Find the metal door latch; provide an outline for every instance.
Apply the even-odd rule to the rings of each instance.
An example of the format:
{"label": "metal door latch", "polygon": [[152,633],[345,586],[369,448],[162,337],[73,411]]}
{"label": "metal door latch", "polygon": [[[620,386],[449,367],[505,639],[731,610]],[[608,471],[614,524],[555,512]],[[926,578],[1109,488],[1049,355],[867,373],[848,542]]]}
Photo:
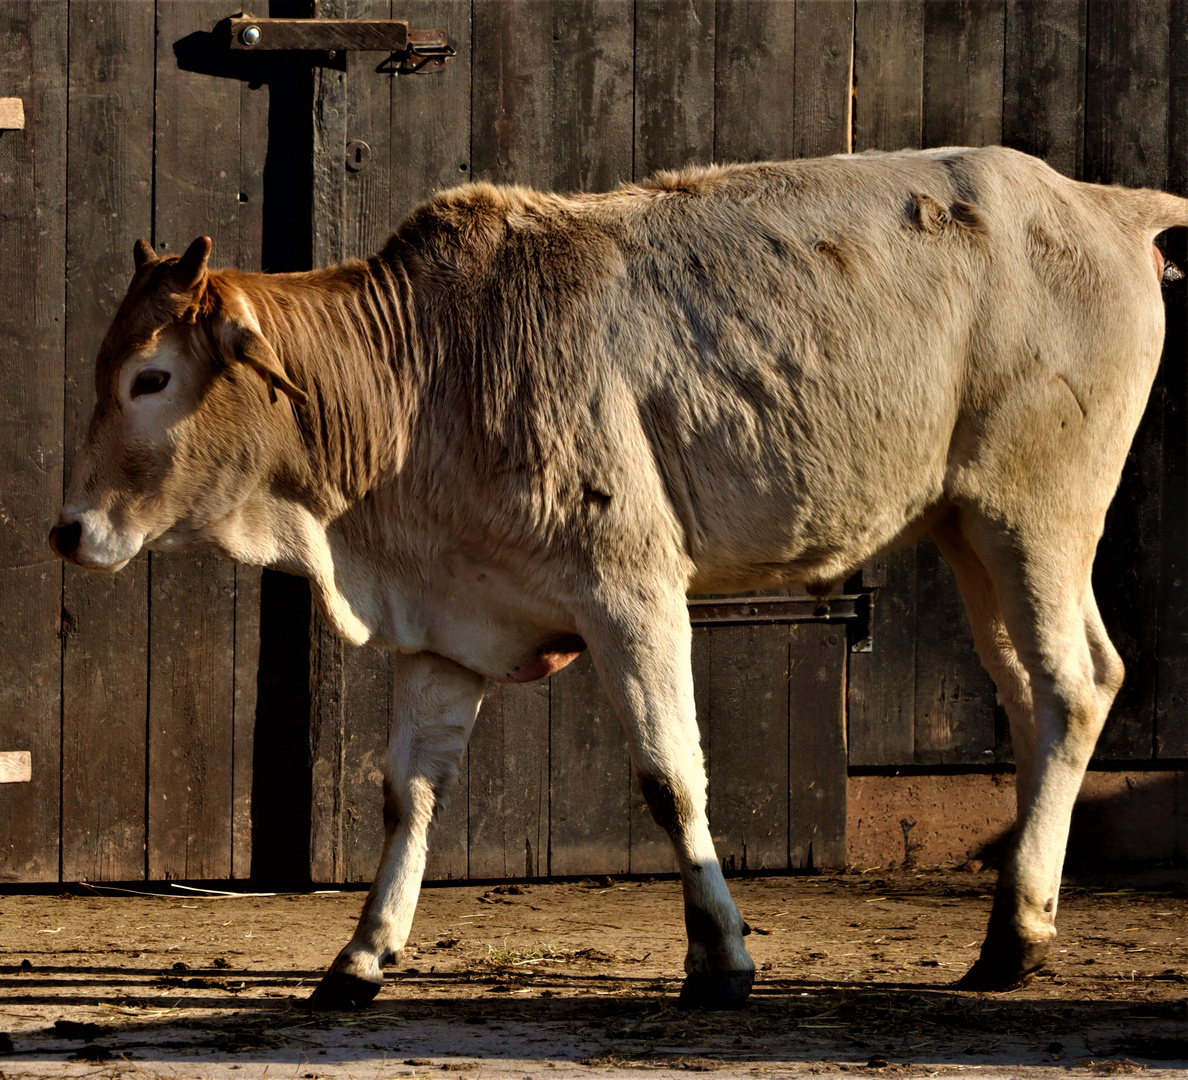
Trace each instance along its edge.
{"label": "metal door latch", "polygon": [[332,57],[341,51],[386,51],[397,61],[395,70],[403,74],[439,72],[456,53],[443,29],[412,30],[406,20],[378,20],[257,18],[242,14],[229,18],[231,49],[257,51],[325,51]]}

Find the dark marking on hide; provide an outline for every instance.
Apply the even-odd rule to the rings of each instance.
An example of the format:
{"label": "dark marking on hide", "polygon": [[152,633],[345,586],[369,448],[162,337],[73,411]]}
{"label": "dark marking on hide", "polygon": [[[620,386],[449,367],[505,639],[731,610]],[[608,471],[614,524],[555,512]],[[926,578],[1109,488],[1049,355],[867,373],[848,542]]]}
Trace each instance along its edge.
{"label": "dark marking on hide", "polygon": [[385,778],[383,785],[383,819],[385,835],[391,835],[400,825],[401,817],[395,792],[390,782]]}
{"label": "dark marking on hide", "polygon": [[1052,913],[1054,909],[1054,898],[1049,898],[1046,902],[1043,909],[1045,913]]}
{"label": "dark marking on hide", "polygon": [[782,261],[788,261],[790,258],[790,252],[782,239],[770,233],[764,233],[763,238],[766,242],[772,254],[778,259]]}
{"label": "dark marking on hide", "polygon": [[1063,375],[1058,373],[1049,381],[1054,383],[1058,382],[1066,388],[1076,404],[1080,412],[1082,419],[1086,418],[1087,412],[1079,397]]}
{"label": "dark marking on hide", "polygon": [[610,503],[612,495],[587,484],[583,486],[583,501],[588,504],[604,507]]}
{"label": "dark marking on hide", "polygon": [[691,942],[697,942],[705,946],[707,950],[712,953],[721,948],[724,936],[718,925],[705,911],[686,899],[684,907],[685,920],[687,936]]}
{"label": "dark marking on hide", "polygon": [[813,250],[822,255],[837,269],[844,274],[849,271],[849,264],[840,246],[833,240],[826,238],[820,238],[813,245]]}
{"label": "dark marking on hide", "polygon": [[919,193],[912,193],[905,206],[905,215],[910,227],[929,236],[956,235],[963,231],[979,235],[986,232],[985,222],[976,204],[960,199],[952,201],[947,207],[930,195]]}
{"label": "dark marking on hide", "polygon": [[656,823],[671,837],[690,819],[692,808],[684,797],[679,796],[676,790],[666,781],[642,772],[638,777],[638,783]]}

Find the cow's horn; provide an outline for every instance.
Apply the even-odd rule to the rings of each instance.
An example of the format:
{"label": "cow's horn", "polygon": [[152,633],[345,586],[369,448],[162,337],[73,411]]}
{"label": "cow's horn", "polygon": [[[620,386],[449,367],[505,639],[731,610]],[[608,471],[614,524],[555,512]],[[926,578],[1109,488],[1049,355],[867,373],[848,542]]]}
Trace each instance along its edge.
{"label": "cow's horn", "polygon": [[189,292],[197,286],[206,271],[207,260],[212,249],[212,242],[209,237],[201,236],[194,240],[172,269],[172,277],[175,288],[180,292]]}
{"label": "cow's horn", "polygon": [[136,241],[134,248],[134,257],[135,265],[137,270],[141,269],[144,265],[157,261],[157,258],[151,245],[145,239],[141,238]]}

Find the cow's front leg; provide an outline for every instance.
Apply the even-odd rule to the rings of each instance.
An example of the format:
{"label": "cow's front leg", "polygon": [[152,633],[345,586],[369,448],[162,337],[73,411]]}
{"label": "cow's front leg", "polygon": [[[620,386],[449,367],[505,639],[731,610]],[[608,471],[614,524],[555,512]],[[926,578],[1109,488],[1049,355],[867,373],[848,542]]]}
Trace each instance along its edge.
{"label": "cow's front leg", "polygon": [[742,942],[747,928],[728,891],[711,838],[706,812],[706,777],[695,714],[691,661],[691,630],[684,593],[676,593],[651,606],[647,614],[627,626],[605,616],[586,635],[599,675],[620,716],[627,733],[635,772],[650,811],[673,843],[681,874],[688,947],[681,1001],[686,1006],[718,1009],[739,1007],[751,993],[755,967]]}
{"label": "cow's front leg", "polygon": [[360,1007],[373,999],[382,984],[382,967],[396,960],[408,937],[427,856],[429,830],[457,776],[458,766],[485,690],[485,678],[440,657],[425,653],[395,658],[394,726],[389,745],[384,784],[384,845],[379,866],[354,934],[309,1000],[312,1007],[332,1009]]}

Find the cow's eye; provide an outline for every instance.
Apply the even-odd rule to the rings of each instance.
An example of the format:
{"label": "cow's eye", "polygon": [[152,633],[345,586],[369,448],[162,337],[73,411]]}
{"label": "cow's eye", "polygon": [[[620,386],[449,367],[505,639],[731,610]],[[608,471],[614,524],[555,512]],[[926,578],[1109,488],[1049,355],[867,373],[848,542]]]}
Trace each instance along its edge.
{"label": "cow's eye", "polygon": [[158,393],[166,387],[170,380],[170,372],[152,369],[147,369],[138,373],[131,388],[131,397],[134,399],[143,394],[149,394]]}

